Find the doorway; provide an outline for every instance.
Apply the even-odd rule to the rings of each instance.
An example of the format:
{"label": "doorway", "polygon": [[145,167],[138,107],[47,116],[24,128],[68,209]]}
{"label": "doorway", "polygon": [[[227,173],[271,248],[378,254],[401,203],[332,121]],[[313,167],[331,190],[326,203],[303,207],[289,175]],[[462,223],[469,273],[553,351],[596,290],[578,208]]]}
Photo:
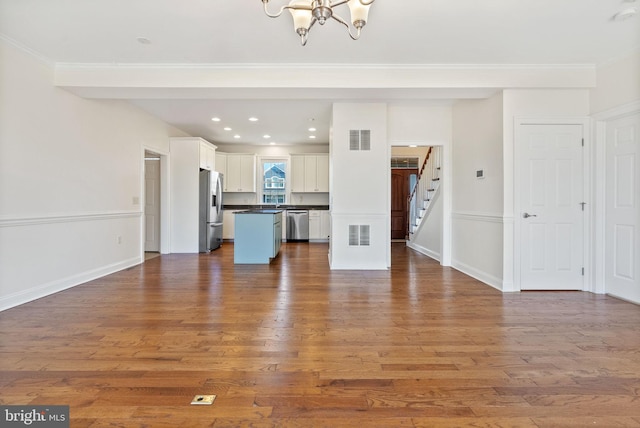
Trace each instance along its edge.
{"label": "doorway", "polygon": [[520,290],[584,290],[585,216],[584,125],[580,124],[524,124],[519,125],[516,143],[519,154],[519,166],[516,170],[517,179],[516,196],[518,201],[515,216],[519,226],[519,250]]}
{"label": "doorway", "polygon": [[145,182],[144,189],[144,249],[145,253],[159,253],[161,248],[161,156],[158,154],[145,149],[144,158],[144,172]]}
{"label": "doorway", "polygon": [[417,168],[405,169],[407,168],[400,169],[392,168],[391,175],[391,240],[406,240],[408,235],[408,199],[411,193],[412,185],[415,181],[418,172]]}

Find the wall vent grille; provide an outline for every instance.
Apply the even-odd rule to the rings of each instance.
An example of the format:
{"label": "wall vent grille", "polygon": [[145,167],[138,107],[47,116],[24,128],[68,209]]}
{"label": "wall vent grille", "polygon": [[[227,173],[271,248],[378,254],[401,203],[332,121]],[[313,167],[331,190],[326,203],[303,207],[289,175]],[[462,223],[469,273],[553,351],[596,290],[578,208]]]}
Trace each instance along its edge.
{"label": "wall vent grille", "polygon": [[371,130],[349,130],[349,147],[351,151],[369,151],[371,148]]}
{"label": "wall vent grille", "polygon": [[370,246],[370,225],[349,225],[349,246]]}

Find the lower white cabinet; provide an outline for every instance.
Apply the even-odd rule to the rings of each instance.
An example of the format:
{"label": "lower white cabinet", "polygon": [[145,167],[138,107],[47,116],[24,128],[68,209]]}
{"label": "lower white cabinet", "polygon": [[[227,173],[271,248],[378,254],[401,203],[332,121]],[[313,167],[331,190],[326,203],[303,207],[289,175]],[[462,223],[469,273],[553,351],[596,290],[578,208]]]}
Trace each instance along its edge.
{"label": "lower white cabinet", "polygon": [[328,241],[330,232],[329,210],[309,210],[309,239],[316,241]]}
{"label": "lower white cabinet", "polygon": [[235,222],[235,218],[234,213],[238,212],[243,210],[231,210],[225,209],[223,212],[223,240],[233,240],[234,238]]}
{"label": "lower white cabinet", "polygon": [[321,215],[321,233],[323,238],[321,239],[329,241],[331,233],[330,222],[330,212],[327,210],[324,210],[320,211]]}

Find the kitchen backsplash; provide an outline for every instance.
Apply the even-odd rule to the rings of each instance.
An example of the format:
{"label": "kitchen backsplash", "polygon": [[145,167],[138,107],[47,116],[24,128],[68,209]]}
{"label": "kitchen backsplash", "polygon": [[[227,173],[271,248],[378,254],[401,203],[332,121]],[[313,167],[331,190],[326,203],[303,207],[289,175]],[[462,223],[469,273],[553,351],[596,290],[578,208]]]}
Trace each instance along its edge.
{"label": "kitchen backsplash", "polygon": [[[290,199],[285,203],[288,205],[329,205],[329,193],[292,193]],[[258,199],[258,193],[246,193],[224,192],[224,205],[260,205],[261,203]]]}

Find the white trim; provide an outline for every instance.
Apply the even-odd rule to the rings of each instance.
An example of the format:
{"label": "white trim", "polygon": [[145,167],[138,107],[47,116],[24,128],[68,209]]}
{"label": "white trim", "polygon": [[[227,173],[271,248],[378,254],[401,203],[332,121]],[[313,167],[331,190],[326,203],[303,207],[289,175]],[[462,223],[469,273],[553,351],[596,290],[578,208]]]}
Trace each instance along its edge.
{"label": "white trim", "polygon": [[[327,91],[340,99],[357,99],[359,89],[382,90],[389,99],[389,90],[400,91],[403,97],[415,98],[419,96],[415,91],[439,90],[446,92],[444,98],[450,99],[452,91],[459,98],[471,93],[474,98],[481,92],[484,97],[494,93],[496,88],[594,88],[596,84],[596,68],[592,65],[424,65],[399,64],[393,65],[367,64],[146,64],[71,64],[57,63],[54,72],[54,85],[89,98],[123,98],[139,96],[150,91],[161,91],[165,96],[191,90],[203,91],[221,96],[220,90],[229,90],[227,96],[244,94],[249,90],[254,98],[257,92],[265,97],[277,93],[282,96],[282,90],[306,88],[305,93],[322,94],[319,98],[327,97]],[[333,76],[332,81],[340,83],[336,86],[327,87],[327,74]],[[132,81],[144,81],[146,85],[131,85]]]}
{"label": "white trim", "polygon": [[621,118],[625,116],[634,114],[640,111],[640,100],[622,105],[595,114],[591,117],[597,121],[606,121]]}
{"label": "white trim", "polygon": [[452,219],[475,221],[503,224],[506,217],[502,216],[502,215],[483,213],[457,211],[452,213]]}
{"label": "white trim", "polygon": [[133,218],[142,216],[143,211],[124,211],[120,212],[106,212],[88,213],[66,214],[54,214],[47,216],[40,216],[10,217],[0,218],[0,227],[13,227],[39,225],[46,224],[63,223],[89,221],[108,220],[122,218]]}
{"label": "white trim", "polygon": [[55,66],[55,62],[50,59],[39,52],[32,49],[9,37],[1,33],[0,34],[0,40],[2,40],[16,49],[21,51],[31,56],[38,61],[47,66],[53,69]]}
{"label": "white trim", "polygon": [[171,211],[170,170],[170,152],[165,150],[161,150],[155,147],[142,144],[141,147],[142,150],[141,171],[140,175],[141,179],[140,201],[141,205],[140,242],[140,256],[144,261],[145,237],[146,230],[145,223],[144,208],[146,205],[145,194],[146,196],[145,172],[145,151],[149,151],[158,154],[160,157],[160,222],[160,254],[169,254],[171,247],[170,239],[171,233],[171,222],[170,215]]}
{"label": "white trim", "polygon": [[68,277],[57,280],[5,296],[0,297],[0,311],[2,311],[73,287],[102,277],[128,268],[142,263],[142,259],[136,257],[84,272],[79,273]]}
{"label": "white trim", "polygon": [[442,174],[440,184],[438,187],[442,193],[442,230],[441,253],[441,266],[452,266],[453,242],[453,225],[452,221],[453,203],[453,152],[452,148],[454,142],[451,140],[446,144],[442,145],[441,174]]}
{"label": "white trim", "polygon": [[547,70],[551,71],[564,70],[577,70],[596,71],[596,65],[587,63],[583,64],[446,64],[392,64],[384,63],[374,64],[364,63],[356,64],[334,63],[320,63],[316,64],[304,63],[200,63],[121,63],[117,64],[105,63],[84,63],[56,62],[56,69],[69,69],[73,70],[92,69],[114,70],[123,69],[140,69],[171,70],[180,69],[211,70],[279,70],[297,69],[302,70],[326,70],[330,69],[343,70],[434,70],[438,71],[455,70],[469,70],[474,71],[479,70],[488,71],[495,70],[500,71],[523,70]]}
{"label": "white trim", "polygon": [[514,121],[513,174],[513,214],[513,251],[509,253],[505,251],[505,264],[509,262],[508,255],[512,257],[510,261],[513,266],[513,281],[511,289],[515,291],[521,291],[521,265],[520,260],[521,238],[521,221],[519,216],[514,214],[521,212],[520,188],[521,182],[519,174],[514,173],[521,168],[520,130],[522,126],[531,125],[577,125],[582,126],[582,136],[584,140],[583,163],[583,193],[587,208],[584,213],[583,230],[583,266],[585,270],[585,275],[583,281],[583,291],[593,291],[593,279],[590,273],[593,265],[592,260],[592,217],[590,208],[593,204],[592,194],[591,145],[591,119],[587,117],[575,117],[571,116],[563,117],[521,117],[515,116]]}
{"label": "white trim", "polygon": [[435,260],[439,262],[441,261],[441,254],[420,245],[414,243],[410,241],[406,241],[406,246],[414,250]]}
{"label": "white trim", "polygon": [[291,164],[291,155],[282,154],[284,155],[256,155],[257,159],[256,162],[256,170],[257,202],[259,205],[263,205],[264,189],[264,183],[263,162],[268,161],[284,161],[285,165],[285,201],[282,205],[291,204],[292,199],[291,192],[292,183]]}
{"label": "white trim", "polygon": [[620,119],[627,116],[640,113],[640,101],[635,101],[603,111],[593,115],[592,135],[594,136],[594,149],[591,157],[594,173],[591,181],[593,183],[591,195],[593,199],[591,213],[593,217],[592,226],[593,233],[592,242],[592,253],[593,267],[588,271],[592,278],[591,291],[598,294],[606,294],[606,280],[605,265],[606,255],[605,251],[606,231],[606,182],[608,174],[606,168],[607,122]]}
{"label": "white trim", "polygon": [[505,290],[502,283],[501,279],[482,271],[481,271],[462,262],[454,259],[452,262],[452,267],[461,272],[467,275],[472,277],[477,280],[494,288],[501,291],[513,291],[511,290]]}

